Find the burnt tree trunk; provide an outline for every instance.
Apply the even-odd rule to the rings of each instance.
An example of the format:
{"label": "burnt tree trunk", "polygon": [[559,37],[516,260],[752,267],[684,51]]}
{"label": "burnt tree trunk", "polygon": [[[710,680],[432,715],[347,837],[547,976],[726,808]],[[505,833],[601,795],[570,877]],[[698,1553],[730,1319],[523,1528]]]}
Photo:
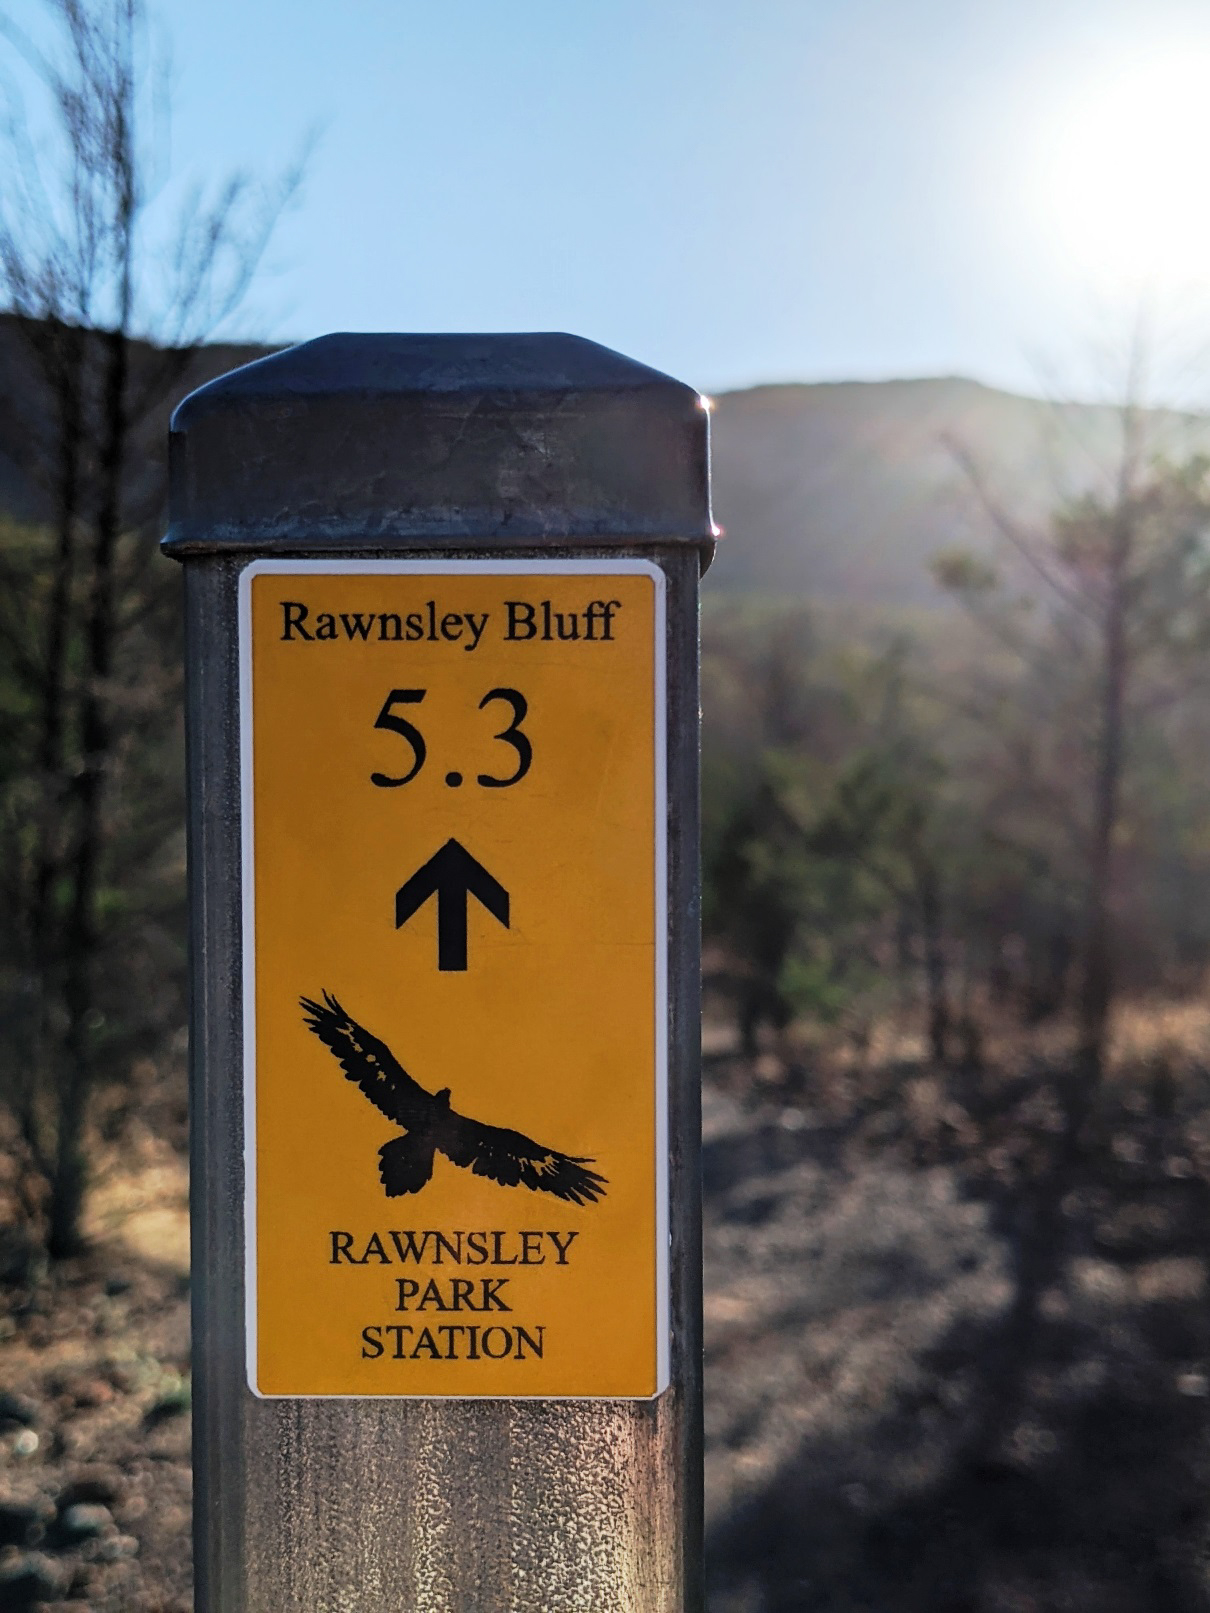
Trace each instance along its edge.
{"label": "burnt tree trunk", "polygon": [[1131,456],[1126,455],[1106,560],[1106,586],[1101,638],[1101,656],[1094,785],[1088,853],[1082,966],[1078,1002],[1078,1032],[1074,1076],[1085,1095],[1099,1084],[1103,1072],[1114,990],[1114,944],[1112,912],[1116,836],[1120,815],[1129,655],[1127,620],[1133,533],[1131,502]]}
{"label": "burnt tree trunk", "polygon": [[952,1020],[944,944],[942,898],[937,868],[931,857],[926,854],[915,859],[914,873],[921,930],[927,1012],[927,1026],[930,1055],[934,1062],[944,1064],[949,1055]]}
{"label": "burnt tree trunk", "polygon": [[77,536],[81,510],[86,334],[78,327],[56,319],[45,331],[34,329],[32,343],[51,386],[57,439],[53,478],[54,541],[45,616],[40,626],[41,650],[37,687],[38,729],[35,753],[36,822],[32,877],[26,922],[30,964],[36,992],[32,1054],[19,1117],[25,1140],[41,1169],[48,1164],[35,1097],[57,1059],[49,1024],[58,945],[55,885],[62,868],[64,815],[72,788],[67,756],[68,686]]}
{"label": "burnt tree trunk", "polygon": [[122,495],[127,445],[127,394],[130,348],[124,322],[105,336],[103,414],[97,508],[93,528],[84,630],[85,677],[80,718],[82,757],[76,787],[76,833],[71,901],[64,943],[64,1000],[67,1021],[59,1093],[56,1157],[50,1206],[49,1253],[56,1258],[74,1253],[82,1242],[80,1225],[86,1179],[83,1134],[87,1098],[92,1083],[95,997],[94,976],[98,943],[97,903],[104,835],[103,798],[113,742],[111,707],[117,622],[116,561],[122,522]]}

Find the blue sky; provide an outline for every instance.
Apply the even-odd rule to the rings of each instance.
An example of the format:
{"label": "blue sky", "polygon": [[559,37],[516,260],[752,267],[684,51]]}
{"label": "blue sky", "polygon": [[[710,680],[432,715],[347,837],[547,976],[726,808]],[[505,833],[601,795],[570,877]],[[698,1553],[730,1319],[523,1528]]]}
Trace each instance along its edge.
{"label": "blue sky", "polygon": [[[332,329],[573,329],[713,390],[765,380],[960,373],[1021,387],[1036,385],[1038,355],[1059,355],[1096,307],[1087,265],[1041,204],[1052,140],[1070,140],[1071,106],[1140,55],[1159,50],[1166,60],[1210,50],[1210,9],[1205,0],[672,0],[167,0],[158,7],[175,58],[174,164],[186,173],[283,164],[314,125],[322,131],[302,198],[283,226],[243,324],[248,333],[282,340]],[[17,0],[13,14],[33,15],[36,0]]]}

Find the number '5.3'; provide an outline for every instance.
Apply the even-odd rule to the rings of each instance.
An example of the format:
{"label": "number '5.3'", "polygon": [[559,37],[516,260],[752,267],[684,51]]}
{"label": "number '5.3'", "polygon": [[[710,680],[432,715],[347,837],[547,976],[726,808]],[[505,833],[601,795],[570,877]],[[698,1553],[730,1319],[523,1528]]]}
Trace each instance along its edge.
{"label": "number '5.3'", "polygon": [[[419,774],[427,758],[427,743],[418,728],[398,712],[398,707],[420,704],[428,691],[421,689],[395,689],[390,691],[374,723],[374,727],[398,734],[410,749],[412,761],[408,771],[396,776],[376,771],[371,773],[371,783],[382,788],[396,788],[407,784]],[[528,702],[520,692],[512,688],[498,687],[489,691],[478,704],[481,711],[493,701],[502,701],[511,708],[511,722],[493,737],[512,748],[516,755],[516,767],[510,775],[500,777],[487,773],[477,773],[478,785],[488,788],[505,788],[520,782],[529,771],[533,758],[532,744],[521,726],[528,712]],[[449,782],[460,782],[460,775],[449,774]]]}

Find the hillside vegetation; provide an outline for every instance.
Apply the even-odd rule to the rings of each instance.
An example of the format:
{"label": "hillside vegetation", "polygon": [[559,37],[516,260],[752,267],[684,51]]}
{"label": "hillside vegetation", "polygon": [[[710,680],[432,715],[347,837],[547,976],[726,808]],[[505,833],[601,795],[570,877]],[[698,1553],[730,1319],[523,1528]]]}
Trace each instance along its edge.
{"label": "hillside vegetation", "polygon": [[[1120,414],[1113,406],[1042,402],[956,377],[885,382],[766,386],[719,395],[712,423],[715,510],[727,534],[707,583],[708,590],[785,592],[878,604],[912,604],[939,600],[926,563],[935,552],[959,544],[987,552],[993,533],[958,459],[968,454],[1023,521],[1042,520],[1055,506],[1088,489],[1104,492],[1119,450]],[[1155,450],[1177,460],[1210,446],[1210,419],[1157,410],[1149,415],[1149,438]]]}

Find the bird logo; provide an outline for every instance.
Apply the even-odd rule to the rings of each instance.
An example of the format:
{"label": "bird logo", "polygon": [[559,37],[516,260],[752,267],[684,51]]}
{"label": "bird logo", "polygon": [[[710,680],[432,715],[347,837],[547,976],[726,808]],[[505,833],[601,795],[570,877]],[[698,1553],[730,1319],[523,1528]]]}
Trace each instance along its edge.
{"label": "bird logo", "polygon": [[455,1165],[508,1187],[522,1186],[577,1204],[593,1203],[604,1195],[608,1179],[590,1168],[596,1160],[560,1153],[514,1130],[487,1125],[463,1116],[452,1108],[450,1087],[431,1093],[414,1080],[396,1059],[388,1046],[353,1019],[334,996],[324,991],[322,1004],[303,996],[304,1023],[333,1054],[345,1075],[380,1112],[405,1131],[379,1148],[379,1176],[388,1198],[420,1192],[432,1177],[435,1153],[440,1152]]}

